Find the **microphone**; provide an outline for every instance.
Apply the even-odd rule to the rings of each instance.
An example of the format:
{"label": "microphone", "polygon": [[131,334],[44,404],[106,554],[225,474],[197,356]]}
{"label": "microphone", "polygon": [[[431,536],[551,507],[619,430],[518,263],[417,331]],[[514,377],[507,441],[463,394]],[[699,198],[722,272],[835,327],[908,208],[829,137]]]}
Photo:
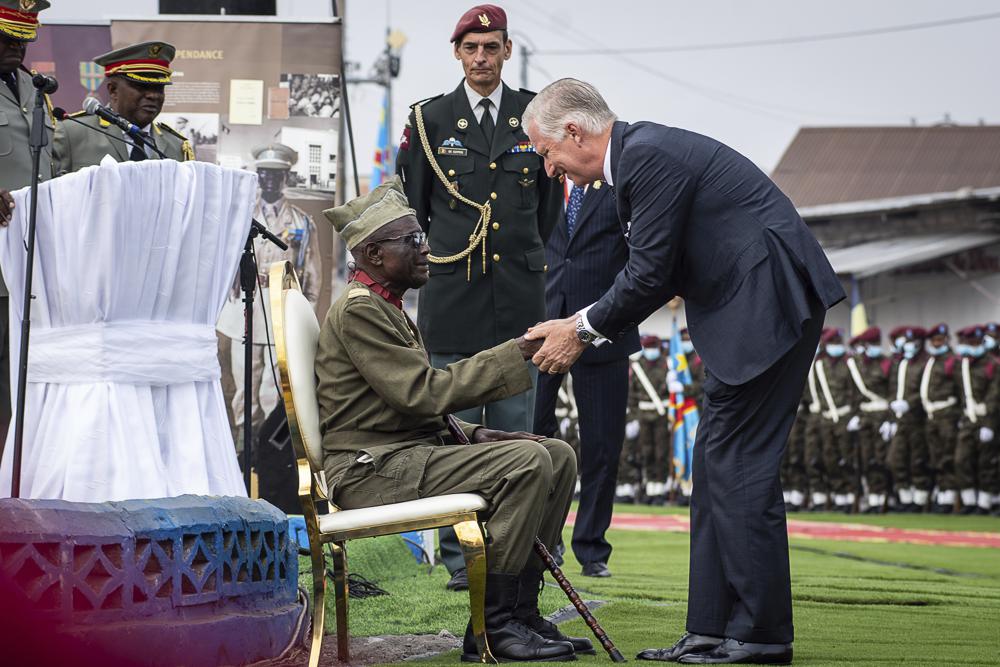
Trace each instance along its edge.
{"label": "microphone", "polygon": [[89,130],[105,135],[111,139],[122,143],[129,147],[131,145],[121,136],[105,132],[95,127],[90,126],[69,114],[62,107],[54,107],[52,111],[53,117],[60,122],[71,121],[81,124]]}
{"label": "microphone", "polygon": [[83,103],[83,109],[90,114],[95,115],[104,120],[115,125],[120,128],[132,137],[140,137],[144,134],[140,128],[122,117],[114,111],[102,105],[99,100],[93,97],[86,97]]}
{"label": "microphone", "polygon": [[58,81],[53,77],[38,73],[37,73],[32,76],[32,83],[35,88],[46,94],[53,94],[58,88]]}

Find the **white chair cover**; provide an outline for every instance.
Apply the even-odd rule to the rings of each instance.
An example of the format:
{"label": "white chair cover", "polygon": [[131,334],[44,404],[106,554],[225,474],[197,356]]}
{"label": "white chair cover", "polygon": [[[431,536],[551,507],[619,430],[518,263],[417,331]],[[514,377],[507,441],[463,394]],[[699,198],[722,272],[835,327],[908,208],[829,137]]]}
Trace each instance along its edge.
{"label": "white chair cover", "polygon": [[[94,502],[188,494],[246,496],[221,389],[214,325],[233,281],[248,231],[256,192],[256,174],[203,163],[162,160],[118,164],[107,159],[102,164],[42,184],[39,189],[25,424],[21,497]],[[0,262],[10,293],[11,394],[15,403],[30,192],[24,188],[14,193],[16,210],[9,228],[0,231]],[[0,471],[0,495],[10,495],[14,426],[12,422]]]}

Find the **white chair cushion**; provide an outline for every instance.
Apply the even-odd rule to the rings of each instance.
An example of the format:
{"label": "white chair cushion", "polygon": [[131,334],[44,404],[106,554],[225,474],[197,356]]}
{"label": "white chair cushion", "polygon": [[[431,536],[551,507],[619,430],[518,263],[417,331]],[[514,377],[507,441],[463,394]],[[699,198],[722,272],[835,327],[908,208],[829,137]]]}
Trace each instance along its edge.
{"label": "white chair cushion", "polygon": [[323,455],[316,388],[315,364],[320,328],[313,307],[299,290],[285,290],[284,303],[284,329],[288,374],[291,387],[296,418],[305,449],[314,470],[323,470]]}
{"label": "white chair cushion", "polygon": [[319,522],[321,532],[327,533],[374,527],[400,522],[428,519],[445,514],[486,510],[487,502],[477,494],[461,493],[426,498],[405,502],[351,510],[344,510],[321,516]]}

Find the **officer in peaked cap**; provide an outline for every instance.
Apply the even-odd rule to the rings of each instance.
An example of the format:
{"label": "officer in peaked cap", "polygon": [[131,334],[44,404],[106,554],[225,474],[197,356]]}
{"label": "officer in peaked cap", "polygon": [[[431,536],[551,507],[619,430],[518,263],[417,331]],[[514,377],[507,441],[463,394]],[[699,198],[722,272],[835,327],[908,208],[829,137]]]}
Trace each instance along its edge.
{"label": "officer in peaked cap", "polygon": [[[95,63],[104,67],[110,108],[118,114],[144,131],[166,158],[181,161],[194,159],[194,151],[188,139],[166,124],[155,120],[164,105],[166,86],[172,83],[170,65],[175,55],[175,48],[169,43],[154,41],[125,47],[94,58]],[[105,120],[81,111],[60,122],[56,131],[53,151],[58,175],[75,172],[81,168],[98,164],[107,154],[120,162],[160,158],[154,150],[138,143],[126,133]]]}
{"label": "officer in peaked cap", "polygon": [[[0,225],[6,225],[12,213],[14,203],[9,191],[31,185],[32,159],[29,147],[29,139],[33,122],[33,109],[36,91],[32,84],[32,73],[23,66],[27,44],[36,40],[39,24],[38,13],[50,6],[46,0],[0,0],[0,116],[5,120],[0,130],[0,196]],[[0,454],[3,450],[3,441],[10,418],[8,307],[8,294],[6,285],[0,276]],[[44,181],[52,177],[51,143],[51,129],[53,122],[47,111],[44,131],[48,136],[40,157],[39,180]]]}
{"label": "officer in peaked cap", "polygon": [[[546,176],[542,163],[521,124],[521,114],[535,93],[509,88],[500,76],[512,49],[505,10],[495,5],[476,5],[460,16],[451,37],[454,59],[461,61],[465,76],[454,91],[413,104],[397,157],[397,169],[421,227],[429,234],[431,281],[421,292],[418,324],[434,366],[440,368],[524,333],[527,328],[545,319],[545,242],[558,219],[563,201],[562,185]],[[534,390],[511,398],[460,412],[461,419],[500,429],[529,431],[533,428]],[[463,588],[463,561],[456,541],[450,537],[442,539],[442,559],[455,577],[449,586]]]}
{"label": "officer in peaked cap", "polygon": [[[285,192],[292,169],[298,161],[298,153],[292,148],[278,142],[255,147],[251,153],[259,181],[259,194],[253,217],[289,246],[286,251],[259,237],[255,242],[259,284],[265,287],[260,299],[265,308],[269,307],[268,290],[269,268],[272,263],[287,260],[293,264],[304,294],[315,307],[320,295],[321,253],[315,224],[310,215],[286,198]],[[254,310],[253,364],[251,374],[251,390],[253,398],[251,425],[255,433],[278,404],[278,394],[271,372],[267,344],[271,342],[268,321],[259,307]],[[243,346],[244,326],[244,309],[238,278],[220,316],[217,329],[232,340],[230,362],[236,390],[231,403],[236,427],[243,428],[244,373],[245,359]],[[237,449],[242,450],[243,438],[237,433]]]}

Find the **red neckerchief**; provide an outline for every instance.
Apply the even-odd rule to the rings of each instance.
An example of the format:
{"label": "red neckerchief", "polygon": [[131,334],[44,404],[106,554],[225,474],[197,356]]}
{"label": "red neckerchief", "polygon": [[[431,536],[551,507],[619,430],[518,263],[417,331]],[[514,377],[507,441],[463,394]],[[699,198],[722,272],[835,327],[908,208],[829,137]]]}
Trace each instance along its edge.
{"label": "red neckerchief", "polygon": [[351,277],[350,280],[359,282],[369,287],[375,293],[391,304],[401,310],[403,309],[402,299],[394,295],[386,288],[377,282],[362,270],[357,269]]}

